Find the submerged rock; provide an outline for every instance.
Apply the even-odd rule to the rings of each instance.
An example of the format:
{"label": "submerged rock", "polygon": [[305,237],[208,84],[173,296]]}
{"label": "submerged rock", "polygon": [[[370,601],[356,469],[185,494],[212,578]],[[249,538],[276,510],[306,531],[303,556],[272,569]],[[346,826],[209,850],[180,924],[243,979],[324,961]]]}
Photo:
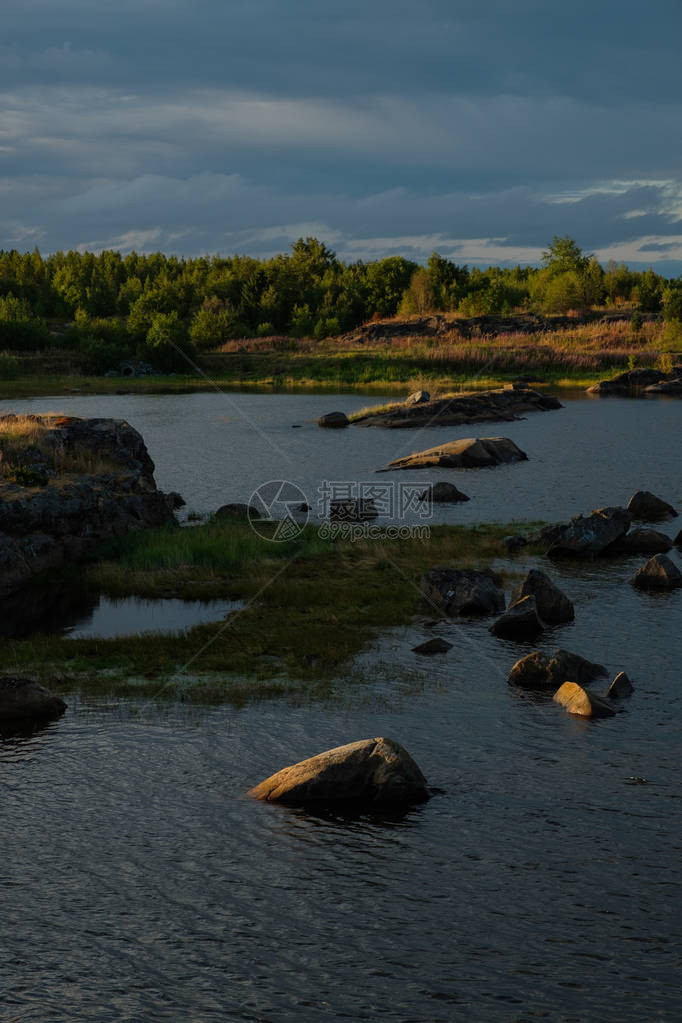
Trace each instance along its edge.
{"label": "submerged rock", "polygon": [[675,564],[664,554],[656,554],[637,571],[631,582],[635,587],[647,589],[670,589],[682,587],[682,574]]}
{"label": "submerged rock", "polygon": [[677,517],[678,513],[670,504],[648,491],[636,491],[628,502],[627,509],[634,519],[652,522],[659,521],[671,517]]}
{"label": "submerged rock", "polygon": [[611,683],[607,692],[607,696],[611,698],[622,698],[629,697],[632,693],[634,689],[633,685],[626,672],[620,672],[615,677]]}
{"label": "submerged rock", "polygon": [[67,707],[66,703],[52,693],[42,685],[29,679],[12,677],[0,677],[0,721],[26,720],[56,717],[63,713]]}
{"label": "submerged rock", "polygon": [[450,442],[389,462],[388,469],[413,469],[440,466],[450,468],[472,468],[489,467],[526,460],[528,456],[509,438],[495,437],[497,438],[466,438]]}
{"label": "submerged rock", "polygon": [[434,503],[452,503],[465,502],[471,499],[458,489],[454,484],[444,481],[432,485],[419,495],[419,500]]}
{"label": "submerged rock", "polygon": [[609,717],[614,715],[614,710],[605,700],[574,682],[566,681],[555,694],[553,699],[560,704],[570,713],[574,715],[588,718]]}
{"label": "submerged rock", "polygon": [[350,421],[344,412],[335,411],[324,415],[317,420],[319,427],[334,429],[344,428],[350,425]]}
{"label": "submerged rock", "polygon": [[426,781],[420,769],[406,750],[392,739],[380,737],[363,740],[331,749],[286,768],[267,778],[247,794],[259,800],[303,806],[310,804],[349,804],[405,806],[424,801],[429,798]]}
{"label": "submerged rock", "polygon": [[449,616],[497,614],[505,610],[505,601],[504,594],[492,573],[474,570],[458,570],[440,567],[436,567],[423,575],[420,584],[422,594],[426,600]]}
{"label": "submerged rock", "polygon": [[548,625],[556,625],[571,622],[574,618],[574,608],[572,603],[544,572],[532,568],[528,573],[523,581],[514,591],[511,598],[512,602],[517,602],[527,596],[534,596],[539,617]]}
{"label": "submerged rock", "polygon": [[504,614],[490,626],[489,631],[500,638],[523,641],[533,639],[544,629],[544,625],[539,616],[534,595],[527,595],[510,605]]}
{"label": "submerged rock", "polygon": [[423,655],[431,655],[439,653],[444,653],[452,648],[452,644],[439,637],[435,637],[413,648],[413,652]]}
{"label": "submerged rock", "polygon": [[598,677],[606,674],[606,670],[602,665],[590,662],[576,654],[559,648],[550,656],[539,651],[535,651],[516,662],[510,671],[509,683],[525,689],[540,691],[554,691],[566,681],[576,681],[581,684],[586,684]]}

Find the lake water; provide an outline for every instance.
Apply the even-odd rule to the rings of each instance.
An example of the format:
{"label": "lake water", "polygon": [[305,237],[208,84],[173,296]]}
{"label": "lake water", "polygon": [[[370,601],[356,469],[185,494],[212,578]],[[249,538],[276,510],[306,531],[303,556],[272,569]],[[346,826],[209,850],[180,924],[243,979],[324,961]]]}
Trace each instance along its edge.
{"label": "lake water", "polygon": [[[682,640],[682,591],[653,595],[636,591],[627,582],[643,559],[550,566],[549,572],[576,604],[576,622],[542,635],[541,649],[563,646],[632,676],[636,689],[614,718],[596,722],[574,720],[549,700],[523,696],[505,682],[512,663],[532,647],[494,639],[481,620],[389,631],[357,659],[327,705],[261,704],[240,709],[72,701],[65,717],[38,731],[0,737],[1,813],[0,847],[2,1019],[34,1021],[280,1021],[355,1020],[427,1023],[456,1020],[510,1023],[676,1020],[680,1018],[682,794],[679,778]],[[123,416],[141,430],[156,462],[159,485],[181,491],[199,512],[242,499],[267,478],[290,478],[307,493],[326,479],[372,480],[374,469],[404,452],[475,432],[466,428],[413,433],[355,429],[333,433],[312,426],[313,417],[337,407],[348,411],[367,402],[356,397],[234,395],[230,414],[218,394],[167,398],[81,398],[22,403],[21,410],[63,409],[74,414]],[[680,507],[679,445],[682,403],[616,400],[568,402],[562,411],[530,415],[525,422],[478,426],[477,435],[504,434],[526,449],[530,462],[486,471],[414,476],[453,479],[473,500],[437,513],[449,521],[561,517],[624,500],[644,486]],[[442,794],[402,816],[387,819],[316,814],[253,803],[242,793],[277,768],[343,742],[384,733],[403,743]],[[410,648],[435,633],[454,644],[446,655],[420,659]],[[534,563],[521,555],[507,564],[523,571]],[[661,528],[677,533],[680,519]]]}

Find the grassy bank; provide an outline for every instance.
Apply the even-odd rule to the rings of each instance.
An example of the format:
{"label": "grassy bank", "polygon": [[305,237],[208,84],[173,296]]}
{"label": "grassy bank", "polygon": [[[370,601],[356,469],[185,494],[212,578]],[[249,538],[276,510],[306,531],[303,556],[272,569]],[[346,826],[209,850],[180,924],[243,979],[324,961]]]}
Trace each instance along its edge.
{"label": "grassy bank", "polygon": [[412,537],[399,540],[322,540],[312,525],[293,543],[278,545],[257,538],[248,525],[211,523],[189,529],[159,529],[119,540],[102,551],[103,560],[88,568],[86,584],[107,595],[122,596],[242,599],[246,605],[223,622],[169,635],[158,634],[106,640],[73,640],[51,637],[4,641],[5,671],[40,677],[60,692],[79,690],[88,695],[128,695],[240,702],[289,693],[308,698],[328,694],[331,681],[380,630],[406,624],[423,609],[418,586],[421,573],[436,564],[463,566],[488,565],[506,554],[502,539],[514,527],[495,525],[480,527],[433,527],[429,539]]}
{"label": "grassy bank", "polygon": [[0,379],[0,399],[9,400],[32,396],[78,393],[117,394],[123,393],[168,394],[210,390],[319,391],[341,390],[402,395],[408,390],[423,387],[441,391],[500,385],[522,376],[532,378],[539,386],[584,387],[632,367],[662,365],[670,355],[670,343],[663,326],[650,321],[635,333],[627,322],[581,324],[536,334],[503,332],[494,337],[480,332],[463,337],[456,322],[436,336],[401,335],[377,340],[344,337],[322,341],[286,339],[247,339],[228,343],[201,358],[204,375],[194,372],[188,375],[113,378],[57,373],[35,373],[35,362],[21,362],[15,377]]}

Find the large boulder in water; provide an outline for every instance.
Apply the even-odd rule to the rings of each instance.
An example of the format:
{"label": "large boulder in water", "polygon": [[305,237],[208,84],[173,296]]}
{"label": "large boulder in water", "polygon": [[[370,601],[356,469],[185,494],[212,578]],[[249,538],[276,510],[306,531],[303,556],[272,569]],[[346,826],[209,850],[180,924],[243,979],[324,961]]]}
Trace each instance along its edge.
{"label": "large boulder in water", "polygon": [[533,640],[545,627],[539,616],[534,595],[528,595],[510,605],[504,614],[490,626],[489,631],[500,638],[521,641]]}
{"label": "large boulder in water", "polygon": [[340,429],[349,426],[349,420],[345,413],[336,411],[324,415],[317,420],[318,425],[321,427],[331,429]]}
{"label": "large boulder in water", "polygon": [[431,604],[450,616],[500,614],[505,608],[504,594],[493,574],[485,571],[456,569],[436,567],[423,575],[420,582],[422,595]]}
{"label": "large boulder in water", "polygon": [[27,720],[57,717],[66,710],[67,705],[42,685],[29,679],[12,677],[2,677],[0,681],[0,722],[4,721]]}
{"label": "large boulder in water", "polygon": [[630,679],[626,673],[622,671],[615,676],[611,683],[607,692],[607,697],[618,699],[628,697],[632,694],[634,687]]}
{"label": "large boulder in water", "polygon": [[527,574],[523,581],[514,591],[511,598],[512,602],[517,602],[528,596],[534,596],[539,617],[548,625],[556,625],[572,621],[574,617],[574,608],[572,603],[544,572],[532,568]]}
{"label": "large boulder in water", "polygon": [[551,545],[547,553],[549,557],[597,557],[610,545],[621,540],[629,529],[632,520],[631,513],[620,507],[604,507],[593,511],[587,516],[578,515],[573,517],[568,524],[555,531]]}
{"label": "large boulder in water", "polygon": [[566,681],[576,681],[581,684],[587,684],[607,672],[602,665],[591,662],[574,653],[561,649],[556,649],[551,657],[539,651],[535,651],[516,662],[510,671],[509,683],[525,689],[540,691],[554,691]]}
{"label": "large boulder in water", "polygon": [[650,368],[638,368],[626,371],[608,380],[603,380],[588,388],[588,393],[603,395],[626,395],[643,390],[653,384],[657,384],[667,376],[663,371]]}
{"label": "large boulder in water", "polygon": [[604,550],[603,554],[628,556],[637,555],[653,555],[659,553],[666,553],[672,548],[673,543],[667,535],[653,529],[644,527],[632,530],[619,540]]}
{"label": "large boulder in water", "polygon": [[526,460],[527,456],[510,438],[466,438],[450,442],[389,462],[388,469],[413,469],[433,467],[460,468],[470,468],[489,467]]}
{"label": "large boulder in water", "polygon": [[648,491],[636,491],[628,502],[627,509],[634,519],[651,522],[660,521],[670,517],[677,517],[678,513],[670,504]]}
{"label": "large boulder in water", "polygon": [[614,715],[614,710],[605,700],[574,682],[568,680],[558,689],[553,698],[557,702],[573,715],[588,718],[609,717]]}
{"label": "large boulder in water", "polygon": [[406,750],[392,739],[380,737],[358,741],[326,751],[282,770],[266,779],[250,791],[249,795],[259,800],[303,806],[311,804],[349,804],[405,806],[424,801],[429,797],[426,781],[420,769]]}
{"label": "large boulder in water", "polygon": [[682,574],[675,564],[664,554],[657,554],[639,569],[631,581],[634,586],[645,589],[670,589],[682,587]]}

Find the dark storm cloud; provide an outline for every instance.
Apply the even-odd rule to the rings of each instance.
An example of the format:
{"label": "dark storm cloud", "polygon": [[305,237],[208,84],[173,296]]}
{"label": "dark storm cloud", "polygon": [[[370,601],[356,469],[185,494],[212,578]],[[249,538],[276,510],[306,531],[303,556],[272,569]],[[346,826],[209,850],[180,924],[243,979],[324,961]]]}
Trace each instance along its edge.
{"label": "dark storm cloud", "polygon": [[487,2],[352,0],[342,5],[298,0],[100,0],[95,4],[81,0],[5,0],[0,48],[0,246],[166,248],[181,252],[246,250],[256,253],[283,249],[300,233],[318,233],[344,254],[375,256],[399,250],[423,259],[435,246],[464,261],[533,260],[554,233],[574,235],[585,249],[637,262],[680,258],[682,153],[679,46],[682,10],[676,0],[639,7],[614,3]]}

